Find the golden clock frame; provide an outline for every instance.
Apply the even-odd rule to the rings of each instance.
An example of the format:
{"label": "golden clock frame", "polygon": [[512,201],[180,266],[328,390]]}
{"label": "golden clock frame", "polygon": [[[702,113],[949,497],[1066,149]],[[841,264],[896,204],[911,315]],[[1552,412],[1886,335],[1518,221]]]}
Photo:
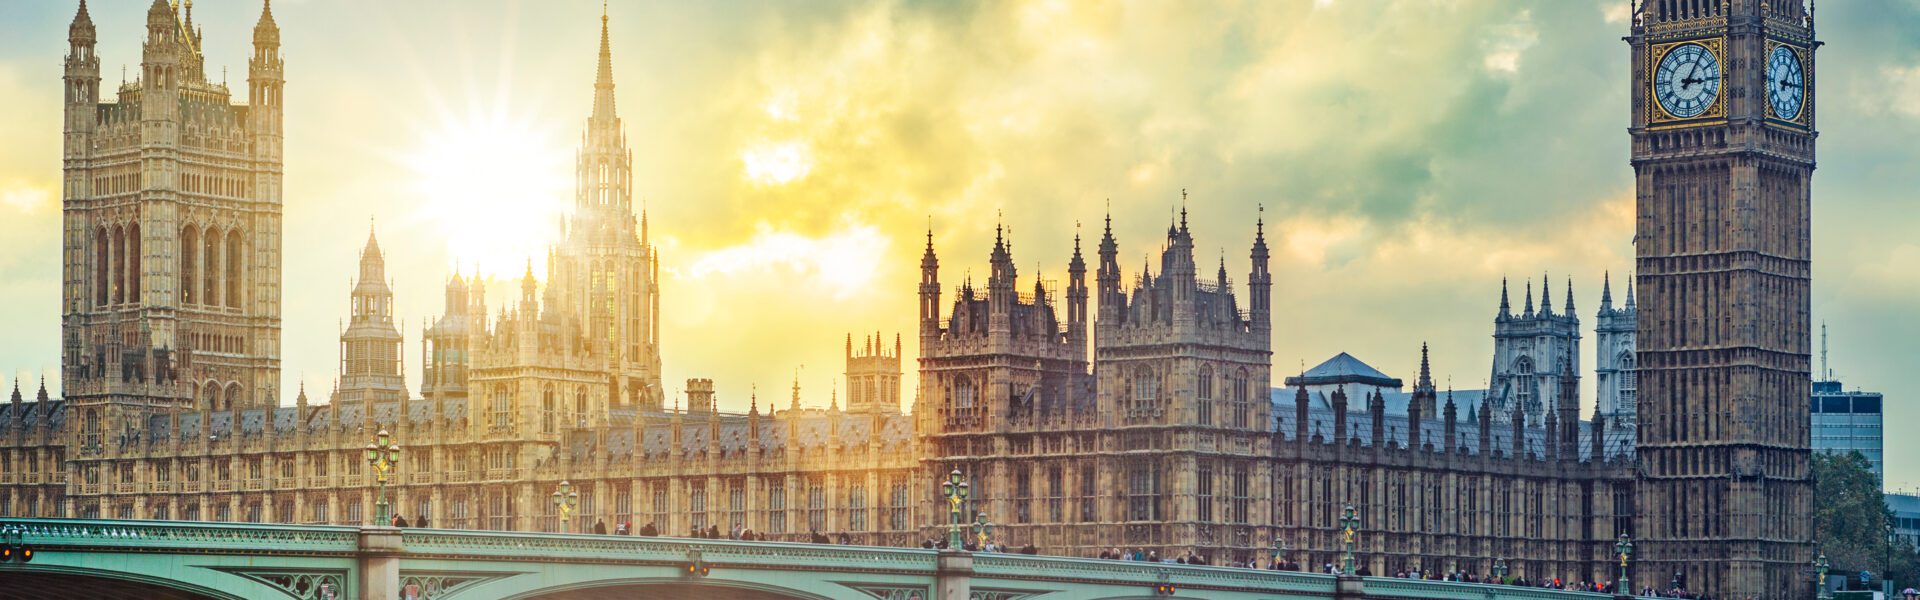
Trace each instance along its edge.
{"label": "golden clock frame", "polygon": [[[1725,37],[1711,37],[1680,40],[1649,45],[1645,92],[1647,96],[1649,127],[1657,129],[1668,129],[1706,125],[1724,120],[1729,92],[1727,79],[1728,67],[1725,56]],[[1703,46],[1715,59],[1719,65],[1720,86],[1714,102],[1707,110],[1698,115],[1683,118],[1671,114],[1659,101],[1656,89],[1657,67],[1670,51],[1681,45],[1696,44]]]}
{"label": "golden clock frame", "polygon": [[1768,87],[1763,85],[1761,91],[1763,104],[1765,104],[1767,120],[1772,123],[1792,125],[1802,128],[1809,128],[1814,105],[1813,90],[1811,83],[1811,69],[1809,63],[1808,48],[1781,40],[1770,38],[1766,40],[1763,68],[1763,74],[1769,74],[1764,70],[1770,67],[1772,55],[1777,48],[1784,47],[1791,51],[1801,66],[1802,88],[1802,95],[1799,113],[1794,119],[1785,119],[1775,112],[1771,98],[1766,96]]}

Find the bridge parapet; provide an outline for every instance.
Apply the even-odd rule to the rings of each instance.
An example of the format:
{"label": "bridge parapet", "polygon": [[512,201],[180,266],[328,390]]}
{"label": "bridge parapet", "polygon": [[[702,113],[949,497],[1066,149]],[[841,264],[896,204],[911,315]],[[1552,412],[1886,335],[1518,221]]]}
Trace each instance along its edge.
{"label": "bridge parapet", "polygon": [[352,554],[358,551],[358,527],[312,526],[293,527],[281,525],[199,522],[73,520],[5,520],[6,525],[22,528],[27,539],[41,547],[153,549],[164,549],[205,552],[222,550],[273,554],[304,553]]}
{"label": "bridge parapet", "polygon": [[1116,560],[987,553],[975,555],[973,566],[975,576],[981,578],[1115,584],[1134,584],[1145,588],[1161,583],[1171,584],[1181,589],[1259,589],[1280,592],[1297,592],[1307,596],[1324,595],[1334,587],[1336,577],[1324,574],[1225,567],[1185,565]]}
{"label": "bridge parapet", "polygon": [[1391,600],[1485,600],[1497,598],[1503,600],[1570,600],[1583,599],[1602,600],[1616,597],[1609,594],[1589,592],[1579,592],[1540,588],[1476,583],[1435,581],[1387,577],[1365,577],[1365,587],[1368,599]]}
{"label": "bridge parapet", "polygon": [[500,558],[554,562],[674,562],[686,560],[691,552],[698,552],[703,561],[716,565],[751,565],[756,568],[801,570],[820,569],[931,573],[936,567],[936,553],[931,550],[882,547],[753,542],[724,540],[477,531],[411,529],[403,531],[403,545],[407,555],[453,558]]}

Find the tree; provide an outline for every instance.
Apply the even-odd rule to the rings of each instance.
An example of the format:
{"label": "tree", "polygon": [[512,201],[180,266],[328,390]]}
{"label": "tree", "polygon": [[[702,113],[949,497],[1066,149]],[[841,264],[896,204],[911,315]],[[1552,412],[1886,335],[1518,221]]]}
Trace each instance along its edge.
{"label": "tree", "polygon": [[1820,552],[1824,552],[1832,566],[1830,576],[1841,576],[1857,586],[1857,574],[1862,570],[1884,575],[1891,561],[1891,578],[1905,586],[1920,582],[1920,558],[1912,545],[1903,540],[1889,542],[1888,533],[1893,516],[1886,504],[1880,481],[1871,471],[1869,461],[1858,452],[1837,453],[1815,452],[1811,458],[1811,469],[1816,482],[1815,540]]}

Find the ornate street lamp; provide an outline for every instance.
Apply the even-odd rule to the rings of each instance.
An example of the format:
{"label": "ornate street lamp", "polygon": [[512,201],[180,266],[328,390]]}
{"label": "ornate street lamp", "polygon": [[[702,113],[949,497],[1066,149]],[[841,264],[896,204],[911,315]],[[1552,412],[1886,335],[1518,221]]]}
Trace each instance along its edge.
{"label": "ornate street lamp", "polygon": [[1496,558],[1492,568],[1496,583],[1505,584],[1508,572],[1508,566],[1503,558]]}
{"label": "ornate street lamp", "polygon": [[976,514],[972,527],[975,534],[978,540],[977,548],[985,552],[989,541],[992,525],[983,511]]}
{"label": "ornate street lamp", "polygon": [[1822,551],[1817,557],[1814,564],[1815,570],[1817,574],[1817,600],[1828,600],[1831,598],[1826,581],[1830,566],[1828,559]]}
{"label": "ornate street lamp", "polygon": [[378,497],[376,505],[376,525],[385,526],[391,523],[390,509],[385,490],[386,484],[389,479],[389,473],[399,466],[401,447],[393,442],[388,432],[382,428],[378,433],[374,442],[366,446],[365,455],[368,464],[373,468],[378,487]]}
{"label": "ornate street lamp", "polygon": [[1628,534],[1622,532],[1618,538],[1615,549],[1620,565],[1620,574],[1615,588],[1618,593],[1625,594],[1630,594],[1632,589],[1628,573],[1628,565],[1629,557],[1633,552],[1634,546]]}
{"label": "ornate street lamp", "polygon": [[1344,544],[1345,552],[1342,560],[1343,564],[1342,574],[1347,575],[1355,574],[1355,559],[1353,553],[1357,529],[1360,525],[1360,520],[1354,507],[1349,503],[1344,508],[1340,521],[1344,538]]}
{"label": "ornate street lamp", "polygon": [[563,480],[559,485],[557,490],[551,494],[552,501],[559,515],[562,532],[570,531],[568,525],[570,514],[578,504],[579,496],[569,481]]}
{"label": "ornate street lamp", "polygon": [[1287,555],[1288,549],[1286,542],[1283,539],[1276,535],[1273,541],[1270,557],[1270,568],[1279,569],[1278,565],[1281,559]]}
{"label": "ornate street lamp", "polygon": [[961,505],[969,497],[969,484],[964,481],[964,477],[960,470],[955,468],[942,483],[942,493],[950,503],[949,548],[957,551],[963,546],[960,532],[961,514]]}

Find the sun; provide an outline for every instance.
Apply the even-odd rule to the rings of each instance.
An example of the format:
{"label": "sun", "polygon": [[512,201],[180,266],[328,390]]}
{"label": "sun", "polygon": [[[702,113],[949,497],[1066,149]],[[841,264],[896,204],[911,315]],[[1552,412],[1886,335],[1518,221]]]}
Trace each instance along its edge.
{"label": "sun", "polygon": [[571,154],[558,130],[542,127],[538,120],[502,110],[474,110],[462,115],[444,114],[419,135],[416,146],[402,156],[414,178],[414,191],[422,201],[418,222],[433,224],[446,242],[449,255],[464,267],[477,266],[483,276],[519,277],[529,257],[539,256],[558,236],[560,219],[570,204],[566,201],[573,188]]}

